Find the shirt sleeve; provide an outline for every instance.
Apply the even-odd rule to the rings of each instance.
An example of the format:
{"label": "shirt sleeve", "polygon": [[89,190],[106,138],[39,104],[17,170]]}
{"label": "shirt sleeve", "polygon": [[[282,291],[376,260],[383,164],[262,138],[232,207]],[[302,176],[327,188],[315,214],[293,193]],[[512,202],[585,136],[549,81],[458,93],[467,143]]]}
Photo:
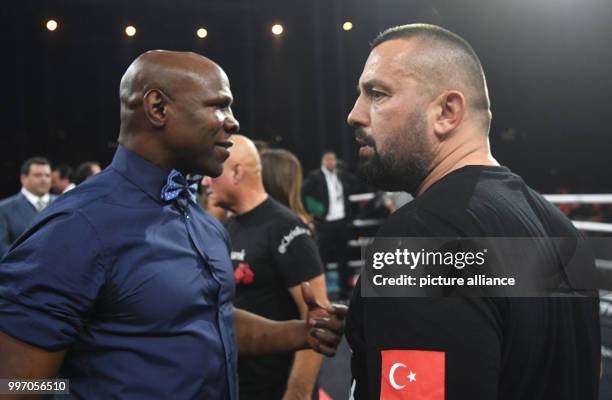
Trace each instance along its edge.
{"label": "shirt sleeve", "polygon": [[295,286],[304,281],[307,281],[323,273],[323,268],[317,246],[308,227],[296,218],[279,221],[277,228],[273,230],[272,245],[272,250],[279,273],[287,288]]}
{"label": "shirt sleeve", "polygon": [[[394,390],[388,383],[391,378],[398,385],[413,385],[406,390],[422,390],[423,398],[470,399],[492,399],[498,396],[498,379],[501,368],[502,340],[502,326],[500,314],[492,299],[478,298],[399,298],[395,299],[369,298],[364,300],[363,311],[365,340],[368,344],[366,352],[369,398],[377,398]],[[389,366],[398,363],[405,365],[398,371],[389,370]],[[404,377],[408,372],[416,374],[416,380],[412,381]],[[440,393],[444,393],[446,397],[439,397]]]}
{"label": "shirt sleeve", "polygon": [[51,215],[34,226],[25,234],[0,263],[0,330],[13,337],[36,346],[51,350],[59,350],[69,346],[82,329],[99,291],[105,280],[105,271],[99,237],[86,217],[78,212]]}

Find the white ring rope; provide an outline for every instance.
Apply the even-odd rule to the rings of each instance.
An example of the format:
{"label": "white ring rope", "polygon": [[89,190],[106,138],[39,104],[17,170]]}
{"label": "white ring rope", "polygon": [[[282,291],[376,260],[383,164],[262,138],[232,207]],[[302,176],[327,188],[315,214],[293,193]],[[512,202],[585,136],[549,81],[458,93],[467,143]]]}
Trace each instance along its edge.
{"label": "white ring rope", "polygon": [[572,203],[589,204],[593,203],[602,204],[612,204],[612,194],[550,194],[548,195],[543,195],[546,199],[552,203],[559,204]]}
{"label": "white ring rope", "polygon": [[[552,203],[557,204],[575,203],[584,204],[590,204],[594,203],[601,204],[612,204],[612,194],[545,194],[544,197]],[[375,193],[362,193],[348,196],[351,202],[357,202],[370,200],[375,197]]]}

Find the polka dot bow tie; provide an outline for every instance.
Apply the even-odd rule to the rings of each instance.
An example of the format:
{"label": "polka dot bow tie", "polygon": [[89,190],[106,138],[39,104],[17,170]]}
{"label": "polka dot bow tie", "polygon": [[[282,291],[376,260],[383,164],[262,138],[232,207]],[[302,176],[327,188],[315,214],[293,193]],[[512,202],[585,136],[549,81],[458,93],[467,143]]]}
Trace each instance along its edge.
{"label": "polka dot bow tie", "polygon": [[183,211],[186,210],[188,201],[190,200],[196,203],[196,195],[198,187],[198,182],[202,179],[201,176],[196,175],[188,179],[184,177],[181,173],[173,169],[168,176],[166,185],[162,188],[161,195],[161,199],[166,202],[170,202],[175,201]]}

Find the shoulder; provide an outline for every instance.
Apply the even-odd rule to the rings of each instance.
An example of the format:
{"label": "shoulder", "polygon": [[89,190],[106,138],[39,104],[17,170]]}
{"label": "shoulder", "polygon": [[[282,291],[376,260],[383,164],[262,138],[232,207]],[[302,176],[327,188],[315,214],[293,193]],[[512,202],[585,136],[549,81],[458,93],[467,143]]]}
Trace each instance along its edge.
{"label": "shoulder", "polygon": [[316,169],[311,171],[307,174],[306,180],[307,179],[319,179],[323,177],[323,171],[322,173],[321,169]]}
{"label": "shoulder", "polygon": [[27,201],[27,199],[20,193],[18,193],[14,195],[4,199],[0,200],[0,208],[8,208],[15,204],[19,203],[20,202]]}
{"label": "shoulder", "polygon": [[277,201],[269,197],[269,204],[268,208],[270,215],[271,219],[278,225],[288,224],[289,225],[297,223],[303,224],[302,220],[299,217],[295,212]]}
{"label": "shoulder", "polygon": [[38,220],[45,218],[51,218],[55,215],[61,215],[74,213],[83,215],[93,225],[107,226],[113,220],[125,217],[125,213],[118,212],[123,209],[128,210],[130,201],[131,192],[135,190],[132,184],[111,168],[107,168],[102,172],[76,187],[72,190],[58,197],[39,215]]}
{"label": "shoulder", "polygon": [[379,230],[377,236],[397,237],[404,236],[438,236],[442,234],[452,236],[458,234],[458,231],[451,215],[444,215],[429,207],[427,202],[418,201],[414,201],[401,207],[387,218]]}

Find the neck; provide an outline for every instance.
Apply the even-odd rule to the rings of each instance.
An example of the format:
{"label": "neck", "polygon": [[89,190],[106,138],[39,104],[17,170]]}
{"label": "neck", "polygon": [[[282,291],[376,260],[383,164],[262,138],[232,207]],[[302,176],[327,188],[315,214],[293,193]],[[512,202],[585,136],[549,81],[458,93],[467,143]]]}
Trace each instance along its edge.
{"label": "neck", "polygon": [[453,150],[447,153],[442,157],[433,163],[433,167],[427,176],[420,185],[417,190],[416,197],[422,194],[436,182],[453,171],[469,165],[477,165],[498,166],[499,164],[493,157],[490,151],[488,138],[484,137],[482,139],[469,141],[455,146]]}
{"label": "neck", "polygon": [[258,206],[265,201],[268,197],[268,195],[262,187],[260,188],[252,188],[243,190],[240,194],[238,201],[230,210],[237,215],[241,215],[246,213],[252,210]]}
{"label": "neck", "polygon": [[168,152],[164,151],[154,140],[150,140],[145,137],[149,136],[145,133],[133,133],[129,134],[121,135],[119,139],[119,143],[129,150],[137,154],[144,159],[150,162],[165,171],[169,171],[174,168],[173,163],[168,155]]}

